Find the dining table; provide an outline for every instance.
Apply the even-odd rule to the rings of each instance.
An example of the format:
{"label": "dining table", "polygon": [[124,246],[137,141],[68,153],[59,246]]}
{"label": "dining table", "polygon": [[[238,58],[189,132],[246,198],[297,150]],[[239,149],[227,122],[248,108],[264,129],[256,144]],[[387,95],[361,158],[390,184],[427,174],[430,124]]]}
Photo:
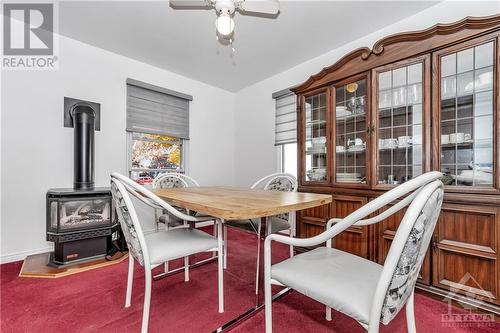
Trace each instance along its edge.
{"label": "dining table", "polygon": [[[268,217],[289,213],[324,205],[332,202],[332,195],[301,192],[287,192],[223,186],[203,186],[199,187],[169,188],[154,189],[153,192],[159,197],[171,205],[204,215],[208,215],[224,223],[233,220],[247,220],[260,218],[263,224],[272,221]],[[255,305],[222,325],[212,332],[223,332],[228,330],[251,316],[264,307],[259,292],[259,282],[262,278],[261,274],[262,270],[257,269],[256,284],[257,283]],[[283,289],[272,297],[276,299],[288,293],[290,289]],[[226,239],[224,239],[225,245],[224,252],[226,252]],[[258,259],[257,268],[261,265]],[[257,258],[263,258],[262,254]]]}

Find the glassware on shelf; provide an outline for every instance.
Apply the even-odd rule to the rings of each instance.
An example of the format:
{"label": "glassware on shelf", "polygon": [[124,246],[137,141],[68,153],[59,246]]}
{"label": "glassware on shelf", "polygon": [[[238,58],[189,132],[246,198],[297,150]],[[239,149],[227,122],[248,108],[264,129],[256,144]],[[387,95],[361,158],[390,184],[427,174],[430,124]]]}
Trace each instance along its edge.
{"label": "glassware on shelf", "polygon": [[366,95],[367,86],[366,79],[363,79],[334,87],[335,95],[335,124],[336,128],[335,143],[335,182],[349,183],[366,184],[366,119],[365,115]]}
{"label": "glassware on shelf", "polygon": [[305,105],[304,109],[305,113],[305,164],[306,169],[305,180],[318,182],[327,180],[327,142],[326,138],[327,132],[327,116],[326,93],[320,93],[305,98]]}
{"label": "glassware on shelf", "polygon": [[493,182],[493,56],[493,41],[440,57],[441,93],[441,136],[441,171],[445,173],[446,185],[491,187]]}
{"label": "glassware on shelf", "polygon": [[422,99],[423,63],[421,61],[409,65],[396,68],[377,73],[378,93],[378,107],[377,111],[378,125],[377,141],[378,153],[377,180],[378,184],[387,184],[394,185],[403,183],[421,174],[423,157],[422,150]]}

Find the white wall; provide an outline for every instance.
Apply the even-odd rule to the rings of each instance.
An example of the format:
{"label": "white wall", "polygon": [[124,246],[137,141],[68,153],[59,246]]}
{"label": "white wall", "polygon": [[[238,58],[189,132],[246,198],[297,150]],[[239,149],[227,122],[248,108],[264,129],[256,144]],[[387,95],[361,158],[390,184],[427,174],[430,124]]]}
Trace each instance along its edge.
{"label": "white wall", "polygon": [[234,131],[234,94],[92,46],[62,37],[60,41],[60,68],[55,71],[2,71],[1,154],[1,244],[0,253],[2,261],[21,260],[23,255],[48,248],[52,244],[45,241],[45,194],[47,189],[55,187],[71,187],[73,182],[73,129],[63,127],[63,96],[74,97],[101,103],[101,131],[96,133],[95,178],[97,186],[108,186],[109,174],[114,171],[127,173],[126,148],[126,77],[131,78],[192,95],[193,100],[190,106],[190,125],[191,139],[189,145],[188,172],[202,184],[232,184],[234,179]]}
{"label": "white wall", "polygon": [[483,16],[492,15],[500,12],[500,2],[496,1],[482,2],[477,1],[463,2],[455,2],[447,1],[429,8],[417,14],[329,52],[258,83],[239,91],[236,96],[235,133],[237,133],[235,145],[236,149],[235,156],[235,180],[238,185],[249,185],[262,176],[276,171],[277,161],[277,156],[274,144],[274,102],[271,97],[271,93],[303,83],[309,76],[334,63],[344,55],[357,48],[366,46],[370,47],[379,39],[392,34],[407,31],[425,29],[437,23],[453,22],[468,16]]}

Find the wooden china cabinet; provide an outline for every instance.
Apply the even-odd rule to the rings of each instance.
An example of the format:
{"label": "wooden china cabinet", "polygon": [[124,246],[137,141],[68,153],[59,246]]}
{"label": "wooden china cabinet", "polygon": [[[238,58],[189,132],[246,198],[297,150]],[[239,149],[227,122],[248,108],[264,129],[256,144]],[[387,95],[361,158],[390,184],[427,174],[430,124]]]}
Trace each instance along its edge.
{"label": "wooden china cabinet", "polygon": [[[427,171],[440,170],[445,174],[445,200],[431,246],[421,271],[419,287],[444,295],[464,300],[462,295],[474,295],[474,301],[484,308],[500,313],[500,99],[499,95],[500,29],[500,15],[480,18],[467,18],[451,24],[438,24],[426,30],[396,34],[378,41],[372,49],[362,48],[353,51],[292,90],[298,97],[298,159],[299,191],[333,194],[333,202],[328,205],[298,212],[298,233],[300,237],[309,237],[323,232],[328,218],[345,216],[369,202],[382,193]],[[333,246],[383,264],[404,212],[400,212],[376,225],[350,228],[334,239]]]}

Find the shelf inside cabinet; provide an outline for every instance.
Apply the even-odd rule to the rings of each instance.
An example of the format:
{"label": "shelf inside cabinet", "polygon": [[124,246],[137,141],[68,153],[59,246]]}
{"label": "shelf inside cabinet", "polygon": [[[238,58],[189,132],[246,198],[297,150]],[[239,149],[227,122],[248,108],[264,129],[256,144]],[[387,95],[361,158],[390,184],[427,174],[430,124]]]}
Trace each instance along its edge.
{"label": "shelf inside cabinet", "polygon": [[315,120],[311,121],[306,121],[305,124],[306,126],[317,125],[324,125],[326,124],[326,120]]}
{"label": "shelf inside cabinet", "polygon": [[412,145],[408,145],[410,146],[402,147],[386,148],[381,148],[377,149],[381,152],[388,151],[403,151],[407,149],[411,149],[415,146]]}
{"label": "shelf inside cabinet", "polygon": [[441,145],[442,149],[456,149],[454,148],[461,149],[472,149],[474,144],[475,143],[471,141],[471,142],[456,143],[452,143],[444,144]]}
{"label": "shelf inside cabinet", "polygon": [[348,115],[338,116],[336,113],[336,120],[339,121],[343,121],[354,120],[354,118],[363,118],[367,115],[364,112],[362,113],[354,113],[350,115]]}

